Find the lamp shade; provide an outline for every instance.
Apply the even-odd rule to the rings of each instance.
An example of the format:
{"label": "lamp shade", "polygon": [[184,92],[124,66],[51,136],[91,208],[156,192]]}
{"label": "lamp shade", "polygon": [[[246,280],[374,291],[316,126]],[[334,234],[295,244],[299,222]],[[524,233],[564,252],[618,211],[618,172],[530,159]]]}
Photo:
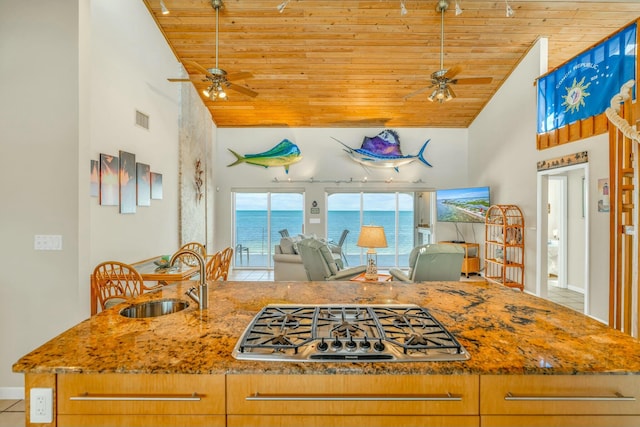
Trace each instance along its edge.
{"label": "lamp shade", "polygon": [[385,234],[382,226],[367,225],[363,225],[361,228],[359,237],[357,242],[357,246],[367,248],[382,248],[387,247],[387,243]]}

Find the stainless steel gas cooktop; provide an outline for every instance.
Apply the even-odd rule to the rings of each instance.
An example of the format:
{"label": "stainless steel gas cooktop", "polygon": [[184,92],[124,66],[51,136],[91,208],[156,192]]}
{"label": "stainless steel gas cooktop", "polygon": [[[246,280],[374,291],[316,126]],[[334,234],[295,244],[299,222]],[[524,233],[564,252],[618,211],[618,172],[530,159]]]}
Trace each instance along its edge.
{"label": "stainless steel gas cooktop", "polygon": [[305,362],[413,362],[436,361],[461,361],[469,359],[470,355],[451,333],[424,308],[413,304],[399,305],[268,305],[259,312],[244,332],[233,351],[233,356],[240,360]]}

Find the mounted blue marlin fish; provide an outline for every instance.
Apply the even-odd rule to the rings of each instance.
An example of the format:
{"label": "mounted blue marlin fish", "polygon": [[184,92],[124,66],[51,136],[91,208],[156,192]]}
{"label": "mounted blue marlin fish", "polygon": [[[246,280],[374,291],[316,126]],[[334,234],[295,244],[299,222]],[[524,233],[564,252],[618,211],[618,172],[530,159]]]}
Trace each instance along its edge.
{"label": "mounted blue marlin fish", "polygon": [[384,130],[373,138],[365,137],[360,148],[356,149],[350,147],[346,144],[333,137],[332,138],[344,146],[345,150],[354,161],[366,166],[382,168],[393,168],[398,172],[400,166],[406,165],[417,159],[427,166],[432,167],[432,165],[425,159],[423,154],[426,147],[430,140],[426,141],[419,151],[417,155],[403,155],[401,151],[399,137],[396,131],[392,130]]}
{"label": "mounted blue marlin fish", "polygon": [[264,167],[267,168],[271,166],[284,166],[286,172],[288,175],[289,167],[290,165],[299,161],[302,159],[301,152],[298,146],[287,139],[283,139],[282,141],[268,151],[256,154],[247,154],[243,156],[230,149],[227,149],[236,157],[236,161],[226,166],[230,167],[242,163],[246,163]]}

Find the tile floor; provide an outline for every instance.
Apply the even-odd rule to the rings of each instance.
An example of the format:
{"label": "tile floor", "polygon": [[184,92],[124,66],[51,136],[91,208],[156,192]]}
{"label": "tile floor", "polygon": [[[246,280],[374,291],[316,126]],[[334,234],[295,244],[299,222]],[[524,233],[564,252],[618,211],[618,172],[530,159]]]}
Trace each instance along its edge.
{"label": "tile floor", "polygon": [[25,425],[25,402],[22,400],[0,400],[0,427],[17,427]]}
{"label": "tile floor", "polygon": [[557,280],[549,280],[548,285],[548,299],[559,304],[570,308],[584,314],[584,294],[574,291],[556,286]]}

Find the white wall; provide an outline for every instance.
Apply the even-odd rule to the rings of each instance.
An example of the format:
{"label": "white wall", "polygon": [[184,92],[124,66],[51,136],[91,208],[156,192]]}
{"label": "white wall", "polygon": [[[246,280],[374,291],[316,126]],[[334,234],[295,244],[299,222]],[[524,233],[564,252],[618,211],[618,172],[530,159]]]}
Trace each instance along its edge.
{"label": "white wall", "polygon": [[[379,190],[386,191],[390,189],[419,191],[427,189],[456,187],[467,185],[467,129],[432,129],[402,128],[398,129],[403,155],[416,155],[426,140],[431,140],[424,152],[425,159],[434,166],[429,168],[417,160],[408,165],[400,167],[398,173],[392,169],[364,168],[349,158],[343,148],[333,137],[353,148],[359,148],[365,136],[373,137],[382,130],[375,128],[314,128],[217,128],[217,146],[214,160],[216,177],[215,244],[218,248],[232,244],[231,203],[231,192],[235,189],[252,189],[262,191],[281,191],[288,188],[296,188],[305,191],[305,212],[309,212],[313,200],[319,201],[320,212],[324,212],[325,191],[329,188]],[[269,149],[285,138],[299,145],[303,159],[291,165],[288,174],[280,167],[263,168],[259,166],[244,164],[226,167],[236,159],[227,149],[232,149],[242,155],[260,153]],[[318,224],[305,224],[306,233],[326,234],[326,219],[322,213]],[[315,180],[348,180],[353,177],[354,183],[337,183],[333,182],[315,183],[304,182],[282,183],[288,179],[308,181],[311,177]],[[442,225],[440,239],[455,239],[455,230]],[[369,181],[392,179],[398,183],[360,183],[366,176]],[[282,182],[274,183],[275,178]],[[414,184],[417,179],[423,182]]]}
{"label": "white wall", "polygon": [[[26,1],[0,3],[0,58],[0,168],[2,209],[0,216],[0,258],[6,267],[0,281],[0,398],[22,397],[23,374],[12,373],[11,367],[20,357],[89,315],[89,277],[94,265],[103,260],[116,259],[131,262],[175,249],[178,240],[177,223],[177,128],[180,90],[165,80],[179,71],[176,61],[142,2],[126,0],[63,0],[52,2]],[[120,215],[117,207],[100,207],[96,198],[89,197],[89,159],[97,159],[100,153],[117,154],[120,149],[135,153],[138,159],[164,175],[164,199],[131,215]],[[33,251],[35,234],[63,235],[63,251]],[[134,127],[135,108],[151,115],[151,131]]]}
{"label": "white wall", "polygon": [[[540,151],[536,150],[536,89],[533,83],[546,69],[546,40],[541,39],[533,47],[469,128],[469,172],[470,182],[483,182],[491,186],[492,204],[517,204],[524,212],[526,228],[525,239],[525,290],[534,294],[536,287],[536,261],[537,185],[536,178],[537,162],[585,151],[589,151],[589,192],[593,195],[597,194],[597,179],[608,177],[608,138],[606,134]],[[590,283],[589,313],[600,320],[608,319],[608,261],[609,257],[607,216],[598,212],[594,199],[587,208],[590,222],[588,247],[590,251],[588,263]]]}

